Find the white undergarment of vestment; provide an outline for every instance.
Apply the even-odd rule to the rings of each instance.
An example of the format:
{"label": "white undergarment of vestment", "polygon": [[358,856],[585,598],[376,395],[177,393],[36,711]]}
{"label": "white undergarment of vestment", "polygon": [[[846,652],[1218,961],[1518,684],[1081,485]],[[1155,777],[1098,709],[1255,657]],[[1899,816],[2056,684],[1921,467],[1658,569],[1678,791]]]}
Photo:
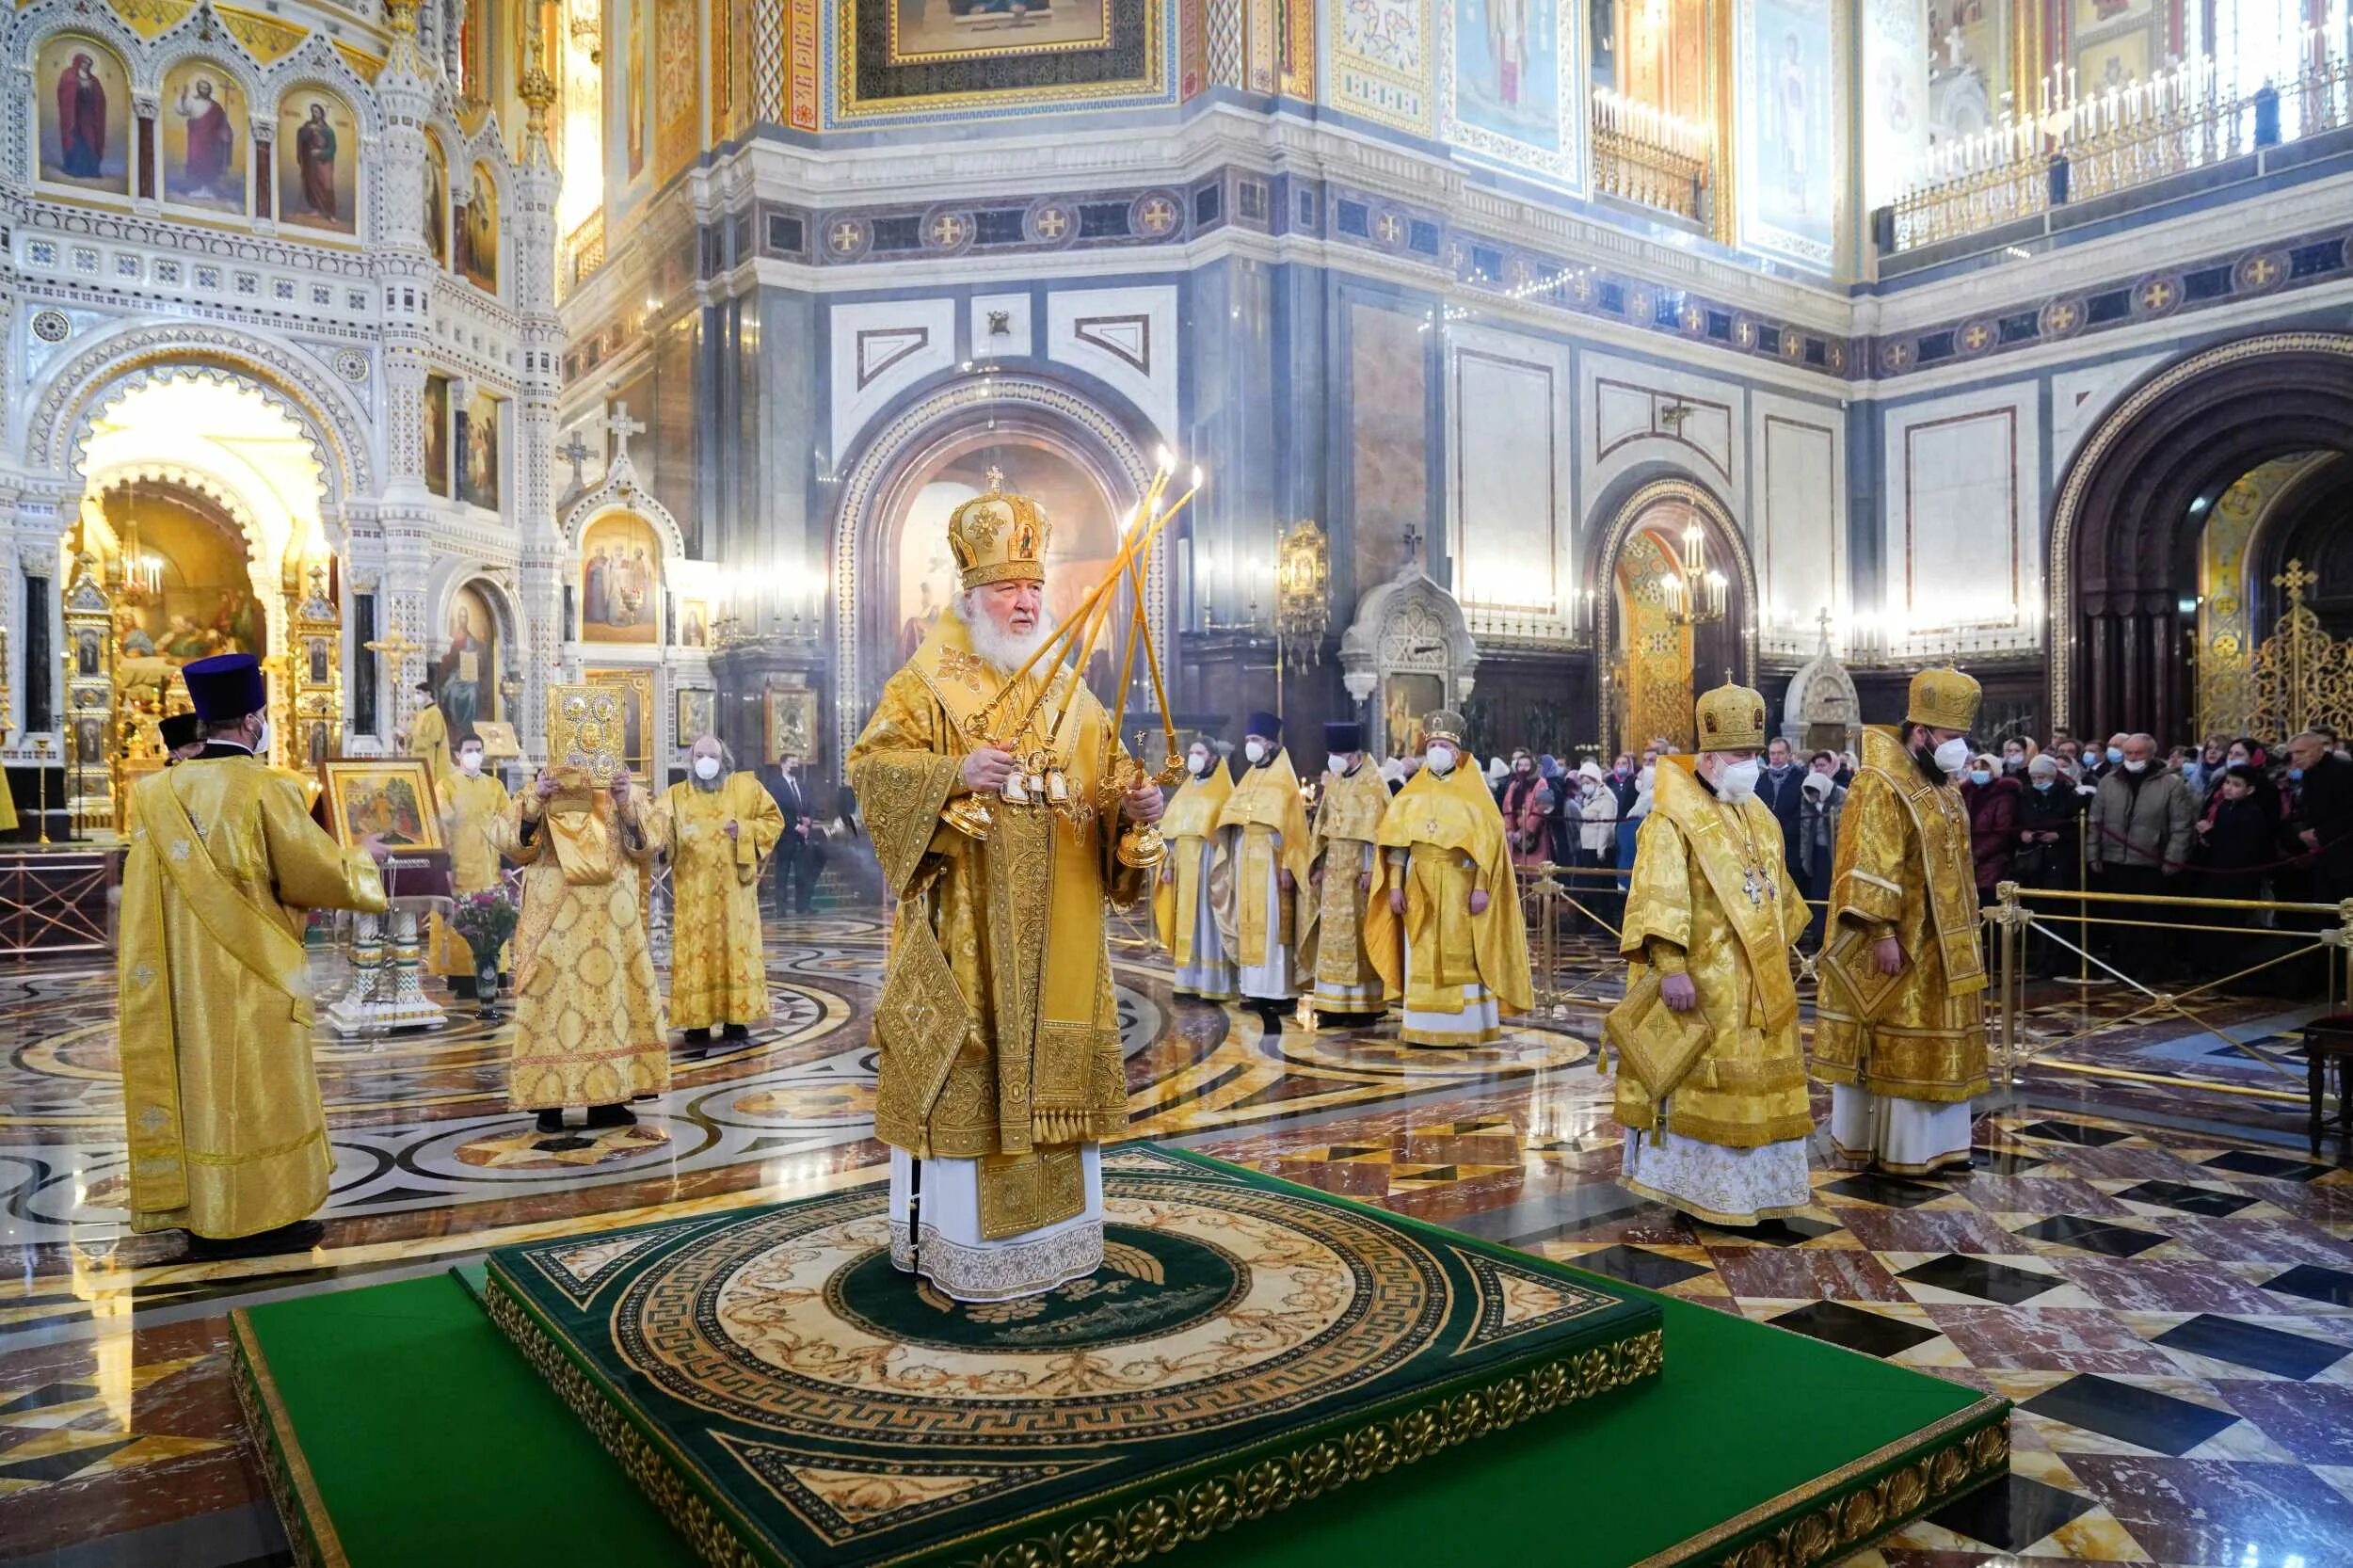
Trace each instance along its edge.
{"label": "white undergarment of vestment", "polygon": [[[1787,1218],[1811,1204],[1807,1140],[1788,1140],[1749,1148],[1725,1147],[1662,1129],[1656,1144],[1647,1130],[1627,1129],[1622,1158],[1622,1182],[1639,1195],[1662,1202],[1707,1222],[1748,1225],[1766,1219]],[[1663,1123],[1667,1113],[1663,1104],[1657,1113]]]}
{"label": "white undergarment of vestment", "polygon": [[1416,1009],[1411,1005],[1413,959],[1410,942],[1405,945],[1403,974],[1405,1002],[1402,1015],[1402,1039],[1409,1045],[1442,1047],[1481,1045],[1500,1038],[1500,1014],[1497,999],[1483,984],[1474,982],[1461,987],[1465,1005],[1459,1014]]}
{"label": "white undergarment of vestment", "polygon": [[931,1158],[920,1161],[920,1234],[911,1249],[908,1224],[909,1201],[918,1161],[904,1149],[891,1149],[888,1210],[892,1263],[904,1272],[917,1272],[955,1301],[990,1302],[1040,1294],[1098,1270],[1103,1256],[1103,1204],[1098,1144],[1080,1144],[1086,1207],[1078,1215],[1037,1229],[993,1240],[982,1239],[977,1159]]}
{"label": "white undergarment of vestment", "polygon": [[1970,1162],[1974,1116],[1970,1102],[1931,1102],[1874,1094],[1856,1085],[1833,1084],[1831,1128],[1833,1145],[1842,1160],[1851,1164],[1867,1163],[1884,1172],[1919,1176],[1950,1166],[1964,1166]]}
{"label": "white undergarment of vestment", "polygon": [[1209,888],[1211,865],[1216,854],[1215,835],[1202,838],[1193,935],[1193,963],[1176,968],[1174,989],[1180,994],[1189,994],[1218,1001],[1231,1000],[1237,996],[1237,968],[1225,948]]}
{"label": "white undergarment of vestment", "polygon": [[[1282,847],[1280,833],[1273,835],[1275,871],[1267,877],[1262,893],[1266,903],[1265,964],[1241,963],[1239,970],[1241,994],[1245,1000],[1288,1000],[1296,998],[1291,951],[1281,941],[1283,906],[1289,896],[1281,888],[1280,869]],[[1231,851],[1238,875],[1241,865],[1242,841],[1239,833]],[[1254,896],[1248,888],[1237,888],[1238,899]]]}

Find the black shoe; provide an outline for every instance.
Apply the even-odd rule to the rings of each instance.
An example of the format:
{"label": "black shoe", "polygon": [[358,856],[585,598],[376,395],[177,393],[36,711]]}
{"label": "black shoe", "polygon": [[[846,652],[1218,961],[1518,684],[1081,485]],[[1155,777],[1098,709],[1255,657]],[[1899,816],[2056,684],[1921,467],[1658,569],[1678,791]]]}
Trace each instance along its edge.
{"label": "black shoe", "polygon": [[711,1038],[711,1031],[707,1028],[690,1028],[683,1032],[683,1042],[690,1047],[707,1046]]}
{"label": "black shoe", "polygon": [[728,1023],[723,1028],[722,1038],[728,1042],[742,1042],[748,1039],[748,1027],[741,1023]]}
{"label": "black shoe", "polygon": [[1263,1032],[1268,1035],[1280,1035],[1283,1032],[1282,1015],[1270,1003],[1261,1001],[1252,1004],[1261,1020]]}
{"label": "black shoe", "polygon": [[214,1260],[263,1256],[306,1252],[320,1244],[324,1235],[323,1224],[315,1220],[306,1220],[243,1237],[221,1239],[202,1237],[190,1232],[184,1256],[191,1260]]}
{"label": "black shoe", "polygon": [[474,977],[468,975],[447,976],[447,984],[453,998],[466,1000],[476,1000],[477,990]]}
{"label": "black shoe", "polygon": [[625,1104],[590,1107],[584,1126],[590,1129],[607,1129],[637,1125],[637,1119]]}
{"label": "black shoe", "polygon": [[565,1130],[564,1114],[560,1108],[540,1110],[536,1114],[535,1130],[543,1134],[556,1134]]}

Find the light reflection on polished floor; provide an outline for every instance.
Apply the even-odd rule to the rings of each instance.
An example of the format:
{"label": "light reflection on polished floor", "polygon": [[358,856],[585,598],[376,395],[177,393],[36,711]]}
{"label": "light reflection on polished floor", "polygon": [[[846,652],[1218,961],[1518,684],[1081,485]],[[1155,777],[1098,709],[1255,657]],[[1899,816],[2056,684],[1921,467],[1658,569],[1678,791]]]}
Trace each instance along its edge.
{"label": "light reflection on polished floor", "polygon": [[[2003,1393],[2020,1401],[2012,1479],[1867,1556],[1904,1568],[1951,1568],[2019,1556],[2253,1568],[2353,1564],[2353,1176],[2306,1160],[2288,1114],[2232,1102],[2210,1122],[2105,1086],[2088,1103],[2067,1077],[2030,1078],[2033,1099],[1982,1119],[1978,1168],[1948,1182],[1858,1181],[1817,1169],[1815,1209],[1767,1241],[1698,1227],[1616,1187],[1619,1136],[1587,1042],[1615,984],[1602,953],[1586,955],[1593,982],[1560,1019],[1474,1053],[1406,1050],[1376,1032],[1263,1034],[1254,1016],[1171,999],[1163,959],[1130,938],[1116,952],[1135,1129]],[[318,1046],[338,1161],[324,1248],[311,1255],[191,1267],[170,1261],[177,1241],[124,1232],[110,968],[26,966],[0,974],[0,1211],[11,1283],[0,1291],[0,1562],[223,1564],[289,1560],[238,1424],[225,1372],[224,1311],[242,1301],[429,1271],[499,1244],[811,1192],[872,1178],[884,1154],[869,1135],[874,1068],[865,1023],[878,979],[884,930],[872,918],[836,913],[771,927],[776,1020],[743,1048],[687,1064],[635,1134],[550,1156],[503,1105],[504,1036],[460,1009],[433,1035]],[[2205,1062],[2204,1041],[2152,1026],[2101,1048]],[[2209,1016],[2220,1027],[2271,1028],[2252,1006]]]}

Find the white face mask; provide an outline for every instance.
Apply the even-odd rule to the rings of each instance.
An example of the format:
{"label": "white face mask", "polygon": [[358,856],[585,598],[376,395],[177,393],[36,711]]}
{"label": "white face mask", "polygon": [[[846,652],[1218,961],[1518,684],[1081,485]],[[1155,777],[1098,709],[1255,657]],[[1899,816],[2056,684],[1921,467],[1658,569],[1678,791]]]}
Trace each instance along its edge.
{"label": "white face mask", "polygon": [[1754,758],[1744,760],[1723,763],[1717,770],[1715,781],[1719,792],[1724,799],[1737,804],[1749,798],[1753,794],[1760,774],[1760,765]]}
{"label": "white face mask", "polygon": [[2149,765],[2147,760],[2126,760],[2121,764],[2127,773],[2137,775],[2145,771]]}
{"label": "white face mask", "polygon": [[1210,758],[1205,753],[1197,750],[1191,753],[1189,757],[1189,769],[1195,777],[1205,777],[1210,768]]}
{"label": "white face mask", "polygon": [[1267,747],[1263,742],[1254,739],[1246,741],[1244,750],[1247,760],[1254,765],[1262,762],[1267,755]]}
{"label": "white face mask", "polygon": [[696,775],[705,780],[714,779],[719,774],[721,769],[720,760],[715,757],[704,756],[696,759],[693,765]]}
{"label": "white face mask", "polygon": [[1947,775],[1958,775],[1966,768],[1970,756],[1966,737],[1955,737],[1939,744],[1932,755],[1936,765]]}
{"label": "white face mask", "polygon": [[1329,771],[1337,775],[1343,775],[1347,773],[1350,765],[1350,759],[1344,754],[1332,753],[1327,755],[1327,763]]}
{"label": "white face mask", "polygon": [[1641,791],[1647,791],[1653,789],[1655,785],[1656,771],[1654,766],[1646,765],[1638,771],[1636,776],[1637,788]]}
{"label": "white face mask", "polygon": [[1451,772],[1456,762],[1456,756],[1451,748],[1444,745],[1431,745],[1425,751],[1425,765],[1442,776]]}
{"label": "white face mask", "polygon": [[272,730],[269,721],[264,719],[261,725],[258,736],[254,744],[253,752],[256,757],[265,757],[270,752],[272,745]]}
{"label": "white face mask", "polygon": [[482,754],[477,751],[465,751],[460,753],[457,759],[457,764],[460,770],[471,777],[480,775],[483,760]]}

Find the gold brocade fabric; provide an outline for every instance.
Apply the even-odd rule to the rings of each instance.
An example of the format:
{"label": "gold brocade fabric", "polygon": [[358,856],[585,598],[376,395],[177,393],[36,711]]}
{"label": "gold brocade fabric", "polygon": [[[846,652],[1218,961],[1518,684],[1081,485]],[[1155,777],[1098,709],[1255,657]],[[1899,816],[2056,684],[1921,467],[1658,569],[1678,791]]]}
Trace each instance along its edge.
{"label": "gold brocade fabric", "polygon": [[558,796],[524,840],[525,793],[495,825],[494,843],[523,868],[520,920],[513,942],[516,1033],[510,1060],[509,1102],[517,1111],[616,1104],[670,1086],[667,1034],[641,910],[639,866],[649,864],[662,847],[657,815],[633,795],[630,808],[646,824],[632,843],[608,793],[600,790],[591,796]]}
{"label": "gold brocade fabric", "polygon": [[[453,891],[461,895],[491,888],[499,885],[501,857],[490,838],[492,824],[508,808],[510,796],[499,781],[484,776],[469,776],[459,770],[436,786],[451,853]],[[429,917],[428,971],[446,976],[472,975],[476,971],[471,948],[438,912]]]}
{"label": "gold brocade fabric", "polygon": [[437,704],[428,706],[416,715],[409,728],[408,755],[422,759],[426,762],[437,794],[446,801],[450,781],[459,776],[455,766],[451,738],[445,716]]}
{"label": "gold brocade fabric", "polygon": [[[1388,803],[1376,841],[1383,850],[1408,852],[1402,873],[1387,852],[1377,856],[1365,918],[1365,943],[1390,996],[1404,994],[1405,948],[1411,944],[1414,989],[1404,1000],[1412,1011],[1463,1012],[1462,984],[1476,982],[1494,993],[1503,1014],[1527,1013],[1532,998],[1526,929],[1498,808],[1484,783],[1472,770],[1461,767],[1442,777],[1426,766]],[[1389,909],[1388,890],[1400,885],[1407,890],[1402,920]],[[1468,894],[1485,890],[1491,899],[1482,915],[1468,914]]]}
{"label": "gold brocade fabric", "polygon": [[[1309,876],[1312,849],[1300,786],[1287,750],[1278,750],[1266,764],[1244,767],[1218,818],[1220,836],[1233,872],[1230,896],[1216,911],[1219,927],[1237,963],[1246,967],[1268,964],[1270,940],[1289,949],[1297,943],[1313,908]],[[1290,871],[1294,884],[1289,897],[1275,901],[1280,912],[1280,928],[1268,930],[1268,888],[1279,870]]]}
{"label": "gold brocade fabric", "polygon": [[[1231,775],[1223,764],[1213,765],[1206,777],[1189,778],[1173,796],[1160,824],[1170,850],[1154,900],[1155,923],[1162,944],[1170,950],[1179,969],[1193,963],[1193,946],[1200,898],[1212,890],[1202,883],[1202,840],[1214,837],[1219,816],[1234,789]],[[1224,884],[1226,866],[1222,848],[1212,855],[1210,884]]]}
{"label": "gold brocade fabric", "polygon": [[[1689,773],[1662,765],[1654,808],[1639,830],[1620,949],[1629,962],[1629,993],[1649,968],[1645,944],[1660,940],[1680,949],[1712,1039],[1703,1058],[1668,1098],[1667,1130],[1724,1147],[1744,1148],[1810,1136],[1812,1121],[1788,950],[1809,923],[1808,906],[1785,869],[1780,826],[1768,807],[1753,797],[1736,807],[1723,803]],[[1654,1129],[1657,1108],[1639,1077],[1622,1069],[1616,1078],[1616,1115],[1628,1128]],[[1769,895],[1748,899],[1753,873],[1756,885],[1769,878]]]}
{"label": "gold brocade fabric", "polygon": [[[1868,978],[1845,974],[1825,958],[1813,1057],[1814,1075],[1824,1081],[1858,1083],[1875,1093],[1945,1104],[1967,1100],[1988,1089],[1981,992],[1985,987],[1968,817],[1956,788],[1929,784],[1905,748],[1882,731],[1865,731],[1862,770],[1849,789],[1833,860],[1831,918],[1889,928],[1904,952],[1907,966],[1872,1018],[1864,1018],[1854,998],[1869,993]],[[1856,948],[1857,962],[1870,963],[1868,943]]]}
{"label": "gold brocade fabric", "polygon": [[310,908],[385,909],[378,870],[364,851],[342,849],[308,817],[301,788],[258,760],[239,758],[192,761],[147,776],[132,792],[117,961],[120,1031],[133,1224],[139,1232],[179,1227],[211,1238],[235,1238],[296,1222],[315,1211],[327,1195],[331,1161],[312,1054],[312,1002],[302,948],[303,912]]}
{"label": "gold brocade fabric", "polygon": [[[964,623],[952,611],[941,616],[918,655],[892,677],[848,760],[848,773],[899,910],[873,1035],[880,1051],[875,1134],[920,1157],[974,1158],[1119,1137],[1127,1126],[1125,1085],[1103,915],[1105,900],[1129,904],[1144,891],[1144,874],[1115,863],[1113,824],[1092,815],[1077,824],[1046,810],[987,801],[994,825],[981,842],[940,822],[970,744],[962,722],[993,696],[1001,680],[971,654]],[[1068,783],[1074,799],[1092,800],[1109,739],[1107,714],[1081,686],[1066,729]],[[1066,671],[1055,677],[1057,693],[1070,687]],[[1015,696],[1016,713],[1035,688]]]}
{"label": "gold brocade fabric", "polygon": [[8,790],[0,787],[0,833],[10,833],[15,831],[19,824],[19,819]]}
{"label": "gold brocade fabric", "polygon": [[[773,798],[755,776],[738,771],[707,791],[689,779],[668,787],[657,806],[658,830],[669,847],[673,867],[673,948],[668,1001],[669,1024],[680,1030],[763,1021],[771,1016],[759,902],[760,865],[784,834],[784,820]],[[734,839],[726,832],[730,821],[738,827]]]}
{"label": "gold brocade fabric", "polygon": [[1320,986],[1347,988],[1338,994],[1353,996],[1384,984],[1365,941],[1365,908],[1369,894],[1359,879],[1371,869],[1368,853],[1377,838],[1391,799],[1385,778],[1367,762],[1352,776],[1328,775],[1313,827],[1313,877],[1317,908],[1311,932],[1302,945],[1301,963]]}

